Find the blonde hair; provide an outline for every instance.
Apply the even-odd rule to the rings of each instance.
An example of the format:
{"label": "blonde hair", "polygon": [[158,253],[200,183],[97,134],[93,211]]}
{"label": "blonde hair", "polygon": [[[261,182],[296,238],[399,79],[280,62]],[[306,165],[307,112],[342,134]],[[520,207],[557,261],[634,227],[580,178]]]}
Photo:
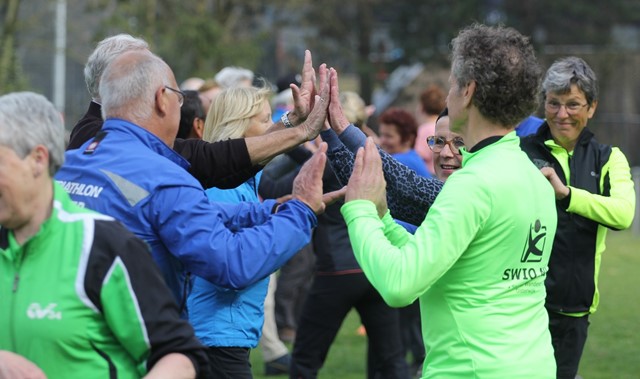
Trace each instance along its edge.
{"label": "blonde hair", "polygon": [[355,92],[346,91],[340,93],[339,99],[345,116],[349,122],[360,128],[364,125],[367,119],[366,109],[366,105],[363,99]]}
{"label": "blonde hair", "polygon": [[203,139],[209,142],[214,142],[223,140],[243,137],[249,126],[251,118],[259,114],[265,101],[268,103],[272,91],[267,87],[236,87],[226,89],[220,92],[213,101],[206,117]]}

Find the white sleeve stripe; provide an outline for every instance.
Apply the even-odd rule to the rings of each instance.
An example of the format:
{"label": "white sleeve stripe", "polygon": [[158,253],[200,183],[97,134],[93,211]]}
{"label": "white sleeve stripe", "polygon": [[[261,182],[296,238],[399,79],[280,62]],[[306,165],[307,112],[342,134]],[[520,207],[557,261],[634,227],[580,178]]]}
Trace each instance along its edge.
{"label": "white sleeve stripe", "polygon": [[93,219],[89,218],[83,218],[83,225],[84,229],[83,233],[82,250],[80,256],[75,285],[76,292],[79,298],[84,304],[95,312],[100,313],[98,308],[89,298],[86,293],[85,287],[84,285],[89,257],[93,243],[95,230],[95,223]]}
{"label": "white sleeve stripe", "polygon": [[103,281],[102,285],[104,286],[108,282],[116,268],[119,266],[121,267],[124,274],[128,289],[130,295],[134,305],[136,311],[136,315],[140,324],[140,328],[142,332],[145,343],[148,349],[150,348],[150,344],[147,330],[144,321],[136,294],[133,289],[131,285],[130,277],[127,269],[125,265],[122,261],[120,257],[116,257],[112,265],[107,272]]}

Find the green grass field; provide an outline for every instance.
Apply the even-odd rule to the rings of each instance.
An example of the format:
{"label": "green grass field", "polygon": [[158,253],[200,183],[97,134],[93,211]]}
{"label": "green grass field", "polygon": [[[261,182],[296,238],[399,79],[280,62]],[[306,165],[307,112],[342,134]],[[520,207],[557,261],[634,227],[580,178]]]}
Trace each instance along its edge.
{"label": "green grass field", "polygon": [[[592,316],[588,339],[579,372],[584,379],[621,379],[640,378],[640,236],[636,236],[627,230],[623,232],[609,232],[607,240],[608,247],[603,258],[600,276],[600,291],[601,299],[598,312]],[[331,349],[327,360],[319,375],[319,379],[361,379],[366,377],[365,370],[366,338],[356,335],[356,330],[359,325],[358,315],[353,311],[345,321],[336,340]],[[256,379],[271,378],[263,376],[263,364],[260,350],[256,349],[252,353],[251,359]]]}

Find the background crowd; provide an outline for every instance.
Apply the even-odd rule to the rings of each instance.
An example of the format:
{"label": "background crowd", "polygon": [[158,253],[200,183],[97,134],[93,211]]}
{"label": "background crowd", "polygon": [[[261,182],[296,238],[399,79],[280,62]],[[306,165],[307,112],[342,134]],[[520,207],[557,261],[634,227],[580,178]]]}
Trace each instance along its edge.
{"label": "background crowd", "polygon": [[[47,377],[252,378],[249,353],[260,344],[265,361],[264,374],[316,378],[348,311],[357,310],[368,342],[367,378],[502,377],[576,378],[589,324],[599,302],[598,280],[607,229],[628,229],[633,219],[635,196],[628,160],[619,148],[599,143],[587,127],[599,103],[598,83],[594,71],[581,57],[561,57],[543,74],[529,39],[513,29],[475,24],[461,30],[453,41],[448,90],[434,85],[424,89],[418,110],[390,108],[380,112],[378,134],[366,125],[372,111],[356,93],[340,90],[337,70],[323,63],[316,67],[308,50],[300,74],[277,81],[278,89],[243,67],[225,67],[210,79],[191,77],[178,82],[170,66],[141,39],[123,33],[103,39],[88,58],[84,72],[91,103],[65,143],[61,118],[47,98],[29,92],[0,96],[0,270],[7,302],[0,312],[0,325],[9,332],[0,335],[0,378]],[[530,117],[540,102],[545,110],[544,119]],[[281,340],[294,343],[291,353]]]}

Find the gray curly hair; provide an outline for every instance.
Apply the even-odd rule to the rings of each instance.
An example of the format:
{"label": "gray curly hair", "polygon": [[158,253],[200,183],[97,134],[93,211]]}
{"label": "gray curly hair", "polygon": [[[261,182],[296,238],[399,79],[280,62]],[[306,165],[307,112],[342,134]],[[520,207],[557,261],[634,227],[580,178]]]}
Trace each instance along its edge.
{"label": "gray curly hair", "polygon": [[538,94],[541,72],[533,47],[528,39],[513,28],[474,24],[463,29],[452,42],[452,74],[460,86],[464,86],[475,80],[477,89],[471,101],[485,118],[510,129],[536,110],[538,103]]}

